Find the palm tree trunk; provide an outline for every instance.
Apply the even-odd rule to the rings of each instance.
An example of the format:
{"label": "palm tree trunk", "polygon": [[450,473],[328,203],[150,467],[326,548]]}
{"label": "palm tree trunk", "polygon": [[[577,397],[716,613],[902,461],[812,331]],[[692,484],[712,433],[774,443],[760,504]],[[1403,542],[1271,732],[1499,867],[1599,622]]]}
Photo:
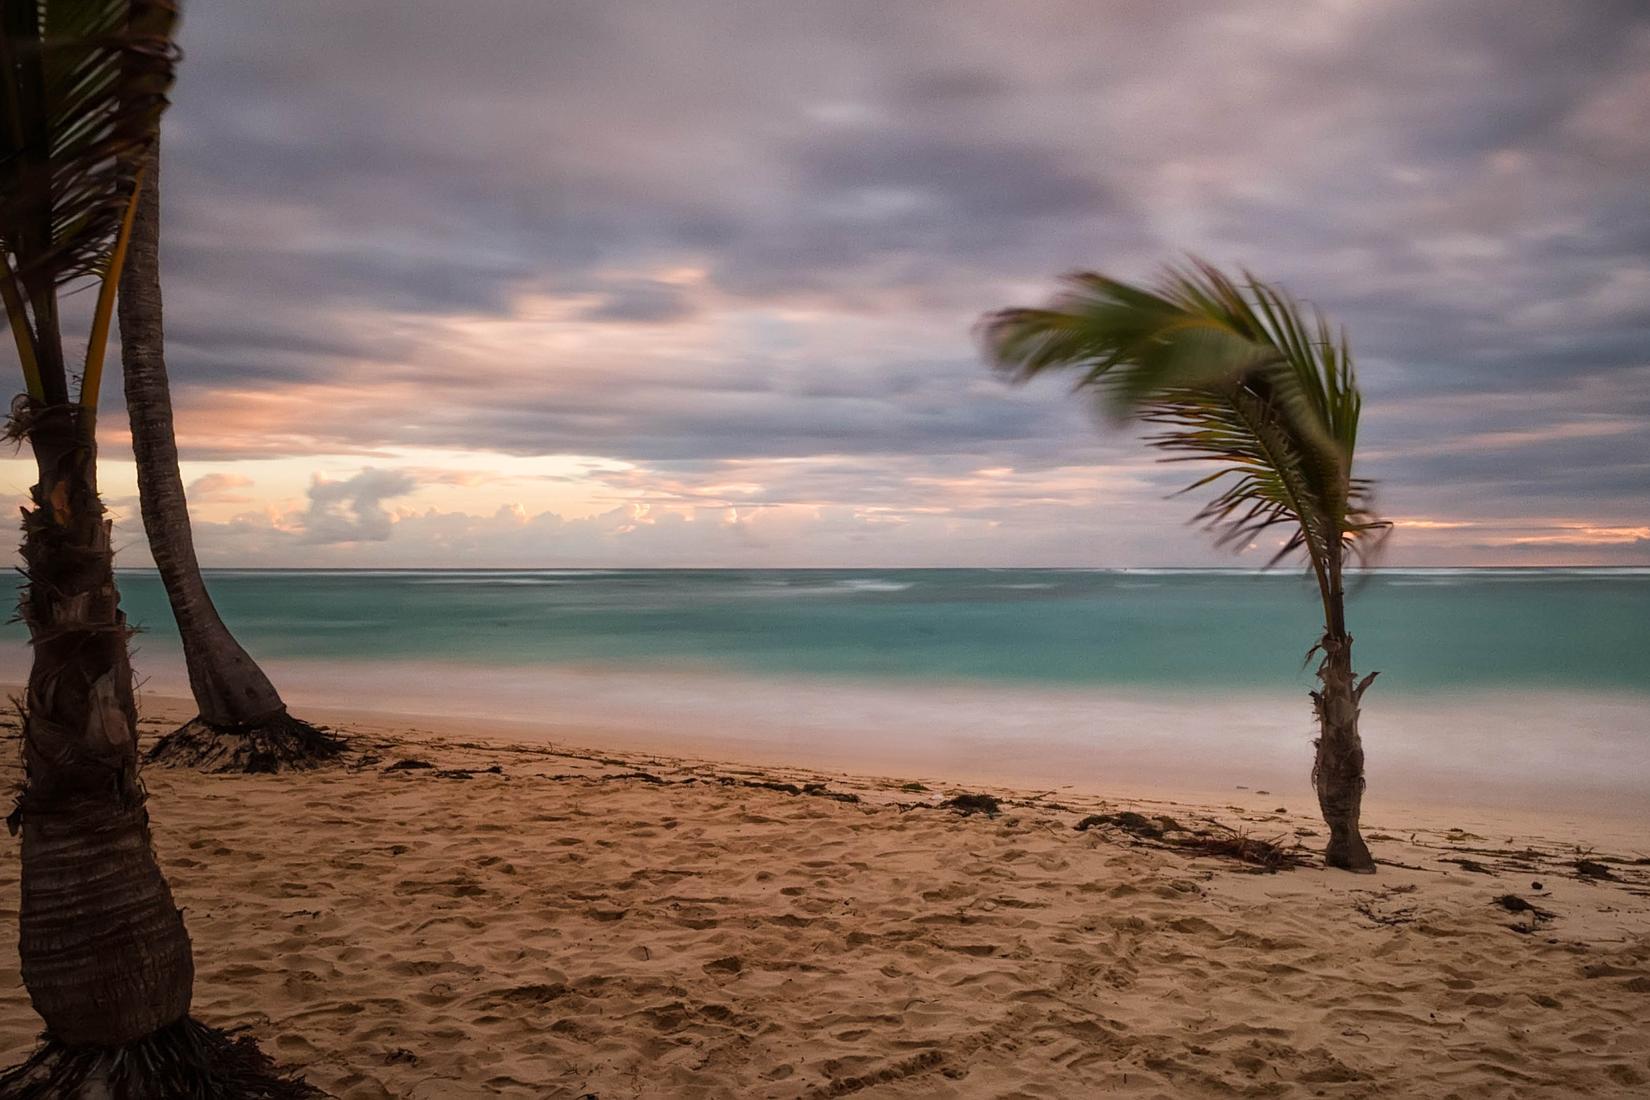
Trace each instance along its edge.
{"label": "palm tree trunk", "polygon": [[1331,832],[1324,858],[1328,866],[1363,873],[1374,873],[1375,863],[1360,833],[1361,802],[1365,787],[1364,753],[1358,728],[1360,702],[1375,673],[1356,683],[1351,660],[1352,637],[1345,631],[1344,600],[1337,569],[1326,604],[1330,614],[1326,632],[1319,644],[1324,656],[1317,672],[1322,690],[1311,693],[1319,725],[1312,779],[1323,817]]}
{"label": "palm tree trunk", "polygon": [[0,1095],[13,1100],[203,1100],[233,1096],[302,1100],[323,1095],[297,1077],[285,1076],[249,1037],[232,1039],[189,1018],[194,972],[190,938],[153,851],[138,764],[135,710],[126,625],[114,580],[111,528],[96,490],[93,413],[81,406],[42,406],[24,397],[14,404],[11,433],[30,440],[40,475],[23,518],[26,586],[19,608],[32,638],[33,661],[23,704],[24,785],[6,825],[21,836],[19,947],[22,980],[45,1027],[45,1043],[24,1063],[0,1073]]}
{"label": "palm tree trunk", "polygon": [[157,155],[148,166],[143,194],[139,198],[119,294],[119,318],[125,391],[138,476],[142,516],[150,548],[180,630],[192,689],[203,720],[214,725],[244,725],[264,721],[286,709],[274,686],[224,625],[207,591],[198,566],[178,459],[164,355],[162,306],[158,257],[159,211]]}
{"label": "palm tree trunk", "polygon": [[338,754],[339,743],[287,714],[285,703],[267,676],[233,636],[214,607],[198,565],[177,452],[165,359],[159,264],[159,149],[151,157],[136,212],[118,296],[124,384],[138,478],[141,512],[150,547],[180,633],[198,718],[156,746],[150,758],[226,770],[270,771],[283,764],[298,765]]}
{"label": "palm tree trunk", "polygon": [[136,718],[127,648],[128,632],[115,588],[109,523],[97,494],[90,414],[78,407],[18,405],[13,426],[31,441],[40,476],[25,514],[23,555],[28,583],[20,608],[34,648],[23,719],[25,785],[8,825],[21,833],[20,950],[22,977],[50,1038],[62,1043],[115,1046],[137,1040],[185,1017],[194,979],[190,940],[151,847],[143,790],[137,776]]}

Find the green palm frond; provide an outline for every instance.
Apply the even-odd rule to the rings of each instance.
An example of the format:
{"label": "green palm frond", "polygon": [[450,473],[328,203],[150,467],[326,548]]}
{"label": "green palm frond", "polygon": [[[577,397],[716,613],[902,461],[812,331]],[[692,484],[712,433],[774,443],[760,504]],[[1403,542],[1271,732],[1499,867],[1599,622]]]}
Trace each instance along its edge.
{"label": "green palm frond", "polygon": [[1068,277],[1066,290],[1047,308],[1006,310],[986,316],[980,330],[987,355],[1018,382],[1052,371],[1075,372],[1077,389],[1097,392],[1115,416],[1162,427],[1149,441],[1172,454],[1165,461],[1209,460],[1219,466],[1183,491],[1213,486],[1215,493],[1197,515],[1224,545],[1243,545],[1277,525],[1291,531],[1273,562],[1303,550],[1322,583],[1338,583],[1344,553],[1371,554],[1388,526],[1374,513],[1369,482],[1351,475],[1361,403],[1346,337],[1282,292],[1244,273],[1241,285],[1206,263],[1194,260],[1187,268],[1170,268],[1150,290],[1089,272]]}
{"label": "green palm frond", "polygon": [[10,323],[28,373],[32,361],[39,379],[31,378],[31,392],[50,403],[68,399],[57,311],[57,288],[83,276],[106,277],[141,165],[167,101],[178,55],[171,36],[178,12],[173,0],[0,0],[0,248],[6,263],[0,277]]}

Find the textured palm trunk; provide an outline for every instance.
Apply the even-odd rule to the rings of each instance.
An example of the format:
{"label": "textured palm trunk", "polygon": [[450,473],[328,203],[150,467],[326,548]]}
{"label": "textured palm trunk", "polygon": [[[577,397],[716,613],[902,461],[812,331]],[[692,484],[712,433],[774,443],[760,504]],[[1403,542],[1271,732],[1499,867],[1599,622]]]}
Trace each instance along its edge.
{"label": "textured palm trunk", "polygon": [[0,1096],[22,1100],[202,1100],[245,1096],[284,1100],[321,1096],[299,1078],[284,1076],[251,1038],[232,1039],[188,1017],[194,976],[191,946],[182,918],[154,856],[138,767],[135,710],[127,648],[128,633],[114,581],[111,529],[96,491],[92,414],[79,406],[41,407],[24,398],[14,405],[13,429],[32,443],[40,474],[24,517],[23,554],[28,583],[20,605],[34,648],[23,716],[25,782],[8,825],[21,835],[20,959],[22,979],[45,1026],[46,1041],[26,1062],[0,1074]]}
{"label": "textured palm trunk", "polygon": [[28,582],[20,607],[34,646],[23,721],[25,784],[9,824],[21,833],[20,957],[23,981],[50,1037],[65,1045],[116,1046],[141,1039],[186,1017],[194,978],[191,949],[182,918],[154,857],[137,765],[136,721],[125,623],[114,582],[109,523],[97,494],[90,414],[68,405],[45,407],[19,403],[13,424],[31,441],[40,475],[25,513],[23,554]]}
{"label": "textured palm trunk", "polygon": [[340,754],[342,743],[290,715],[274,685],[226,627],[213,604],[199,568],[178,459],[164,350],[163,314],[159,272],[159,159],[152,153],[135,216],[118,298],[124,381],[139,488],[141,512],[150,548],[181,636],[191,688],[199,713],[198,718],[161,740],[151,751],[149,760],[219,771],[275,771],[283,767],[306,767]]}
{"label": "textured palm trunk", "polygon": [[1320,728],[1312,777],[1324,821],[1331,831],[1324,858],[1328,866],[1364,873],[1372,873],[1376,866],[1360,832],[1361,802],[1365,787],[1364,753],[1358,728],[1361,697],[1375,677],[1372,673],[1361,682],[1355,680],[1351,656],[1352,639],[1344,627],[1344,598],[1337,583],[1330,602],[1330,624],[1319,645],[1324,657],[1317,671],[1321,690],[1311,693]]}
{"label": "textured palm trunk", "polygon": [[159,211],[158,158],[152,156],[138,205],[119,292],[119,312],[125,392],[137,469],[142,516],[149,544],[182,637],[191,688],[203,721],[215,727],[253,726],[281,714],[286,708],[275,687],[224,625],[207,591],[197,561],[178,458],[164,354],[162,309],[158,256]]}

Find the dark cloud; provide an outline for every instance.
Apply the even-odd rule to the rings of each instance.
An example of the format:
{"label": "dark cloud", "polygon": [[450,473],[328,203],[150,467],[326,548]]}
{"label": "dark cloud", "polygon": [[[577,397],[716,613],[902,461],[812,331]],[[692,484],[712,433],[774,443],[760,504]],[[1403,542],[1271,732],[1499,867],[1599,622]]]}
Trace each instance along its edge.
{"label": "dark cloud", "polygon": [[[183,405],[209,410],[220,391],[318,391],[270,447],[456,446],[684,463],[763,457],[901,455],[941,468],[951,455],[1031,469],[1132,453],[1129,434],[1098,439],[1056,386],[1009,392],[979,367],[968,328],[980,311],[1042,296],[1060,271],[1090,265],[1137,277],[1185,250],[1248,266],[1320,304],[1351,328],[1369,395],[1365,441],[1390,506],[1515,512],[1571,502],[1644,520],[1645,431],[1575,436],[1566,424],[1650,414],[1650,205],[1650,10],[1635,0],[1578,5],[1474,0],[1304,6],[1268,0],[1203,9],[1068,2],[776,5],[749,0],[689,0],[665,6],[511,0],[461,10],[443,2],[194,5],[184,26],[187,58],[167,131],[166,256],[171,359]],[[548,332],[481,362],[433,322],[513,318],[542,298],[567,300],[566,325],[591,327],[576,347]],[[655,344],[617,342],[632,329],[658,334]],[[1479,435],[1485,446],[1440,446]]]}
{"label": "dark cloud", "polygon": [[987,139],[938,139],[903,126],[834,135],[806,146],[798,157],[808,194],[827,208],[846,207],[845,219],[857,213],[871,221],[897,220],[910,209],[955,229],[969,228],[969,219],[987,219],[998,225],[1015,225],[1027,218],[1041,216],[1080,217],[1106,211],[1113,203],[1104,185],[1054,150]]}
{"label": "dark cloud", "polygon": [[656,280],[631,280],[603,291],[598,303],[583,311],[581,316],[587,320],[650,323],[681,320],[694,314],[696,309],[688,293],[681,287]]}

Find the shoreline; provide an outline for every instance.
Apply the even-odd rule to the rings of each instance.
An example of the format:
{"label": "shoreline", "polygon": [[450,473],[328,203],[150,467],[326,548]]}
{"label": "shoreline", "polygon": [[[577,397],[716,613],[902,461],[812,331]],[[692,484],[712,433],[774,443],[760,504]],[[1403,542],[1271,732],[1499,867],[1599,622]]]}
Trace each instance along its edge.
{"label": "shoreline", "polygon": [[[1118,797],[1150,791],[1167,798],[1223,799],[1234,792],[1268,790],[1304,807],[1310,803],[1311,715],[1305,693],[1180,691],[957,683],[906,684],[823,677],[781,677],[717,670],[609,666],[503,669],[424,661],[344,663],[265,661],[295,713],[319,720],[494,730],[507,739],[553,739],[639,751],[841,771],[945,777],[958,782],[1064,788]],[[1371,812],[1467,813],[1517,823],[1533,813],[1626,827],[1650,817],[1650,695],[1533,690],[1371,698],[1362,715],[1371,784],[1365,801]],[[177,675],[148,679],[141,698],[157,707],[186,708],[187,686]]]}
{"label": "shoreline", "polygon": [[[799,740],[784,743],[697,728],[669,733],[638,723],[557,722],[388,711],[324,705],[294,709],[311,719],[347,732],[352,729],[379,736],[415,733],[440,739],[485,740],[507,745],[558,746],[588,752],[605,751],[688,763],[736,765],[754,769],[794,770],[842,778],[915,780],[942,787],[975,786],[998,790],[1058,792],[1059,796],[1126,802],[1190,804],[1258,814],[1286,800],[1292,809],[1316,819],[1314,797],[1304,775],[1272,785],[1176,783],[1161,776],[1122,776],[1109,783],[1102,776],[1028,772],[1020,768],[959,764],[881,751],[861,739],[841,748]],[[1410,819],[1434,827],[1458,826],[1578,838],[1595,837],[1634,847],[1640,855],[1650,856],[1650,827],[1645,816],[1624,805],[1510,806],[1503,802],[1388,797],[1377,790],[1365,794],[1365,831],[1404,827],[1393,823]],[[192,704],[177,696],[146,696],[156,712],[185,717]],[[1299,771],[1309,765],[1309,741],[1301,739]]]}
{"label": "shoreline", "polygon": [[[704,767],[805,775],[812,781],[846,781],[861,785],[919,782],[934,789],[1004,791],[1009,797],[1085,801],[1104,806],[1177,806],[1238,820],[1298,819],[1308,826],[1322,826],[1309,784],[1302,781],[1273,784],[1199,784],[1124,776],[1111,783],[1096,775],[1025,774],[1010,767],[952,766],[946,761],[925,768],[897,754],[877,755],[865,741],[851,742],[845,750],[799,740],[785,743],[696,727],[669,733],[639,722],[548,721],[322,705],[293,704],[291,712],[360,743],[491,745],[503,750],[565,752],[594,759],[605,755],[691,768]],[[1650,820],[1631,807],[1499,803],[1389,797],[1374,789],[1364,798],[1364,833],[1440,832],[1484,830],[1517,838],[1574,844],[1580,849],[1609,844],[1636,858],[1650,859]],[[145,692],[140,693],[140,725],[152,735],[181,724],[195,713],[188,695]],[[22,688],[0,683],[0,695],[10,698]],[[1272,812],[1287,802],[1285,815]]]}
{"label": "shoreline", "polygon": [[[433,696],[397,700],[406,706],[345,705],[300,676],[305,694],[287,692],[291,712],[311,722],[375,736],[427,735],[443,739],[483,739],[509,745],[558,745],[598,751],[855,777],[897,777],[937,784],[1052,793],[1112,801],[1156,801],[1221,807],[1234,812],[1258,812],[1282,803],[1315,819],[1315,798],[1306,775],[1311,739],[1304,705],[1293,722],[1277,714],[1277,700],[1260,693],[1237,697],[1250,733],[1300,729],[1270,760],[1222,758],[1202,762],[1201,782],[1187,778],[1186,747],[1165,736],[1123,755],[1096,746],[1093,761],[1123,760],[1126,769],[1074,768],[1040,762],[1048,743],[1022,739],[986,741],[962,736],[911,744],[848,729],[855,716],[824,704],[831,695],[864,686],[821,679],[788,682],[814,694],[791,701],[801,713],[776,721],[712,721],[703,707],[666,714],[656,707],[623,708],[612,704],[616,695],[642,681],[729,709],[740,687],[769,682],[771,678],[679,669],[654,675],[600,667],[560,669],[540,675],[538,683],[611,686],[602,696],[574,697],[565,717],[529,718],[435,710],[419,705]],[[1365,731],[1366,745],[1373,759],[1364,812],[1365,832],[1409,820],[1539,835],[1592,836],[1650,854],[1650,786],[1607,791],[1550,789],[1533,785],[1478,792],[1450,787],[1447,775],[1421,793],[1393,794],[1380,755],[1389,748]],[[1145,689],[1107,694],[1060,690],[1025,692],[1027,696],[1150,707],[1146,718],[1180,713],[1197,703],[1193,694],[1162,696]],[[138,690],[140,721],[180,724],[195,712],[185,684],[163,683],[163,690]],[[407,684],[444,683],[456,673],[454,664],[401,662],[386,667]],[[958,684],[952,697],[985,724],[999,721],[978,702],[1002,695],[994,688]],[[1398,725],[1439,709],[1439,698],[1389,707],[1386,721]],[[352,665],[331,665],[341,685],[353,684],[361,670]],[[1231,752],[1256,749],[1234,733],[1220,747]],[[279,682],[294,670],[291,662],[265,662]],[[1480,707],[1481,697],[1466,693],[1449,702],[1468,710]],[[1637,712],[1640,699],[1610,697],[1606,704]],[[0,679],[0,696],[15,698],[25,686]],[[1528,698],[1562,709],[1566,702],[1537,691]],[[886,699],[916,694],[903,689],[876,692]],[[1129,712],[1108,722],[1141,721],[1142,712]],[[1636,762],[1611,760],[1630,771]],[[1650,767],[1650,741],[1641,754]]]}

